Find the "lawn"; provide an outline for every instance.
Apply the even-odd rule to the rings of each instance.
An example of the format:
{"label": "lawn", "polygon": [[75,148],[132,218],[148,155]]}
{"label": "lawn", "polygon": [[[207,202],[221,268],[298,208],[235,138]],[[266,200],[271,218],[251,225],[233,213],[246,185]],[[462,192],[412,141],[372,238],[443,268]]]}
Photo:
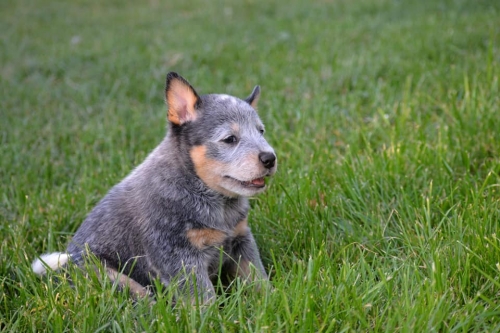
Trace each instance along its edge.
{"label": "lawn", "polygon": [[[435,0],[235,1],[93,1],[3,0],[0,9],[0,332],[354,332],[498,332],[500,328],[500,4],[498,0]],[[169,306],[169,288],[159,294],[155,306],[143,301],[133,302],[108,281],[99,282],[98,273],[87,276],[73,268],[41,278],[31,272],[30,263],[41,252],[62,251],[91,208],[159,143],[166,132],[165,77],[168,71],[179,71],[201,94],[216,92],[245,97],[257,83],[263,88],[258,110],[267,128],[266,137],[278,153],[279,169],[266,193],[253,199],[250,223],[274,287],[259,293],[237,281],[230,291],[221,293],[215,304],[205,307]]]}

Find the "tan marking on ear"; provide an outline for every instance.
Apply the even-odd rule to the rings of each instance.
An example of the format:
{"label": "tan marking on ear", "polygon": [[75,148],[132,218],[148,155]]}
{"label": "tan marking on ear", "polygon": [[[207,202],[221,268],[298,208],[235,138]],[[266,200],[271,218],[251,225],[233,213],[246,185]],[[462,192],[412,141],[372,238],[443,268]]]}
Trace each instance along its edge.
{"label": "tan marking on ear", "polygon": [[227,236],[225,232],[219,230],[207,228],[208,229],[191,229],[187,231],[187,237],[191,244],[195,247],[199,249],[203,249],[207,247],[218,246],[222,245]]}
{"label": "tan marking on ear", "polygon": [[195,167],[195,171],[198,176],[207,186],[216,191],[230,197],[235,195],[222,188],[219,184],[222,180],[223,169],[226,167],[224,163],[206,157],[206,146],[200,145],[192,148],[190,152],[191,159]]}
{"label": "tan marking on ear", "polygon": [[197,96],[190,86],[178,79],[173,79],[169,84],[166,96],[168,107],[168,120],[176,125],[180,125],[186,122],[195,120],[197,117],[195,106],[198,100]]}
{"label": "tan marking on ear", "polygon": [[246,219],[245,219],[241,221],[235,226],[235,227],[233,231],[235,237],[240,236],[244,236],[248,234],[249,232],[248,224]]}
{"label": "tan marking on ear", "polygon": [[255,98],[254,99],[250,104],[252,107],[253,108],[256,110],[257,110],[257,105],[260,98],[260,95]]}
{"label": "tan marking on ear", "polygon": [[[253,99],[249,104],[256,110],[257,110],[257,105],[260,98],[261,92],[260,86],[255,86],[254,89],[251,94],[247,99],[247,101],[255,92],[255,95]],[[256,90],[257,88],[257,92]]]}

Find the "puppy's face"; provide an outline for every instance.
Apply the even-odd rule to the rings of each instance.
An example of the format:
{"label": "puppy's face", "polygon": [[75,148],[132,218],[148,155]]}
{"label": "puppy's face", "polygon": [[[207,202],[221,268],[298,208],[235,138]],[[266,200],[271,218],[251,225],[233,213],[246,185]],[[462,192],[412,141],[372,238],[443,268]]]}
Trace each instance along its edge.
{"label": "puppy's face", "polygon": [[273,149],[264,138],[264,127],[254,108],[259,98],[260,88],[256,87],[252,93],[245,101],[232,96],[212,94],[199,97],[191,86],[181,77],[171,77],[169,73],[170,81],[167,76],[167,84],[166,95],[169,106],[169,120],[188,144],[190,157],[195,171],[199,178],[210,188],[228,197],[243,196],[252,196],[265,190],[266,186],[265,178],[271,176],[276,172],[277,160]]}

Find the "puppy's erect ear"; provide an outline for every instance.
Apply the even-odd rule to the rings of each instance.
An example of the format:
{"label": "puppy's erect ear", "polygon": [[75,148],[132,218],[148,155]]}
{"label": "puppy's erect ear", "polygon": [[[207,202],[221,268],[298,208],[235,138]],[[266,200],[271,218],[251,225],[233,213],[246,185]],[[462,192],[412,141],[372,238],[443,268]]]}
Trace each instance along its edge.
{"label": "puppy's erect ear", "polygon": [[261,93],[260,86],[259,85],[255,86],[251,94],[244,100],[254,108],[256,108],[258,102],[260,97],[260,91]]}
{"label": "puppy's erect ear", "polygon": [[192,86],[181,76],[174,72],[167,73],[165,95],[168,108],[168,119],[172,124],[181,125],[187,122],[195,120],[197,117],[197,109],[200,103],[200,98]]}

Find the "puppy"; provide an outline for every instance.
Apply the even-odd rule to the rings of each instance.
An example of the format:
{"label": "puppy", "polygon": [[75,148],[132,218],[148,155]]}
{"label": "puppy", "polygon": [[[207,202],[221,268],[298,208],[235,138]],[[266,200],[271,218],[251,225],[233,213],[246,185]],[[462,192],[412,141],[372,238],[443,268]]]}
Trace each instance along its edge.
{"label": "puppy", "polygon": [[248,225],[249,197],[265,191],[266,185],[265,178],[273,175],[277,168],[277,158],[273,149],[264,138],[264,127],[255,109],[260,96],[260,87],[256,86],[245,100],[222,94],[199,95],[187,81],[176,73],[167,74],[165,94],[168,108],[169,129],[164,139],[143,162],[105,196],[90,213],[74,236],[65,253],[44,254],[32,264],[36,274],[44,274],[47,268],[56,269],[70,261],[82,266],[88,250],[101,260],[110,278],[140,296],[149,295],[148,288],[158,278],[165,287],[175,280],[189,290],[192,296],[199,295],[204,303],[214,300],[215,292],[212,280],[220,272],[227,276],[252,280],[267,279],[256,244]]}

